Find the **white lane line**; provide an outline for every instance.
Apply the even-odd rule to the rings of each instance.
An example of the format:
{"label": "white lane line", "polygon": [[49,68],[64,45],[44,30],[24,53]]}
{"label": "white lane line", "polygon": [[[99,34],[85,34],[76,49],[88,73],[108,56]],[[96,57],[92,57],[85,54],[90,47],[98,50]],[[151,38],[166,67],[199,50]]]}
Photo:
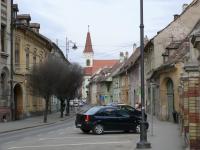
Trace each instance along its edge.
{"label": "white lane line", "polygon": [[104,142],[90,143],[86,143],[72,144],[66,144],[52,145],[45,145],[31,146],[14,147],[7,148],[10,149],[22,149],[35,148],[39,148],[52,147],[56,147],[71,146],[75,146],[90,145],[102,145],[109,144],[107,145],[112,144],[124,144],[131,143],[131,141],[116,141],[112,142]]}
{"label": "white lane line", "polygon": [[[52,140],[65,139],[82,139],[86,138],[84,139],[90,138],[94,138],[94,136],[85,136],[83,137],[61,137],[47,138],[41,138],[39,139],[40,141],[45,140]],[[99,136],[97,137],[96,135],[97,140],[99,138],[119,138],[120,136]],[[126,138],[131,137],[133,136],[131,135],[129,136],[121,136],[121,137],[125,138],[123,137],[128,137]]]}
{"label": "white lane line", "polygon": [[8,142],[4,143],[6,144],[10,144],[15,142],[17,141],[10,141]]}

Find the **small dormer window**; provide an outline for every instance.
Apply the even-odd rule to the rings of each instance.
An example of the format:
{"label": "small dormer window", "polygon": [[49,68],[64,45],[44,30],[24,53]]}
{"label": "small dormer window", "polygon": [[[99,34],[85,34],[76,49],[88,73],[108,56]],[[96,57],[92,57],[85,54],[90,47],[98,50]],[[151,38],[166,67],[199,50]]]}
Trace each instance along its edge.
{"label": "small dormer window", "polygon": [[90,66],[90,60],[88,58],[86,61],[86,65],[89,66]]}

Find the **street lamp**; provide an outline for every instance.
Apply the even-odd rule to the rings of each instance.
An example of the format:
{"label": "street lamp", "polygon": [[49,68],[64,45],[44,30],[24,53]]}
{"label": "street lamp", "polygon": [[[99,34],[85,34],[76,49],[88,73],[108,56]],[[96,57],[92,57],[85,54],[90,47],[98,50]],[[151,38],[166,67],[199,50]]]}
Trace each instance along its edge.
{"label": "street lamp", "polygon": [[[74,42],[70,40],[68,40],[67,36],[66,38],[66,57],[68,60],[68,55],[70,47],[71,49],[76,50],[78,48],[75,42]],[[74,44],[73,45],[71,48],[70,45],[70,44]]]}
{"label": "street lamp", "polygon": [[151,148],[151,144],[148,142],[147,141],[147,132],[145,124],[146,124],[145,119],[145,95],[144,78],[144,31],[143,14],[143,0],[140,0],[140,43],[141,59],[141,100],[142,110],[141,108],[142,116],[142,121],[140,125],[140,140],[137,144],[137,148],[140,149],[147,148]]}

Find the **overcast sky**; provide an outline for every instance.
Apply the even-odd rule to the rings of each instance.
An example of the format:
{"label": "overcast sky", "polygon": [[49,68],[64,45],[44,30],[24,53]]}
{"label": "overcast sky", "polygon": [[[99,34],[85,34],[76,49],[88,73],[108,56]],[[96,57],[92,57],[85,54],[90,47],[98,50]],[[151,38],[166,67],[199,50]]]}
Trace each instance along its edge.
{"label": "overcast sky", "polygon": [[[77,43],[78,47],[76,51],[70,49],[69,56],[69,61],[75,62],[84,63],[82,54],[84,47],[89,24],[90,26],[90,30],[94,52],[95,59],[119,59],[119,51],[128,51],[130,56],[132,52],[132,47],[133,43],[139,44],[139,26],[140,22],[139,17],[139,4],[140,0],[14,0],[15,3],[18,3],[19,10],[19,14],[30,13],[32,20],[31,22],[35,22],[40,23],[41,27],[40,32],[55,42],[58,38],[58,44],[65,54],[65,43],[66,35],[71,40]],[[145,33],[149,38],[153,37],[156,33],[170,23],[173,19],[173,14],[180,14],[182,10],[182,6],[185,2],[189,4],[192,0],[144,0],[144,15]]]}

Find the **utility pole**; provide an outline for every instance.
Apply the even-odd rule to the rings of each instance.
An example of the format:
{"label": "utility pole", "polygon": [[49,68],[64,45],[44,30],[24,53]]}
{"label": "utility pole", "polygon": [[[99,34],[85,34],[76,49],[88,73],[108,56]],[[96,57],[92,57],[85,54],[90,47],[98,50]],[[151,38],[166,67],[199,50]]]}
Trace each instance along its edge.
{"label": "utility pole", "polygon": [[140,0],[140,45],[141,61],[141,100],[142,110],[141,108],[142,114],[142,121],[140,125],[140,142],[137,143],[137,148],[140,149],[147,148],[151,148],[151,144],[147,142],[147,132],[146,128],[145,113],[145,94],[144,77],[144,31],[143,14],[143,0]]}

